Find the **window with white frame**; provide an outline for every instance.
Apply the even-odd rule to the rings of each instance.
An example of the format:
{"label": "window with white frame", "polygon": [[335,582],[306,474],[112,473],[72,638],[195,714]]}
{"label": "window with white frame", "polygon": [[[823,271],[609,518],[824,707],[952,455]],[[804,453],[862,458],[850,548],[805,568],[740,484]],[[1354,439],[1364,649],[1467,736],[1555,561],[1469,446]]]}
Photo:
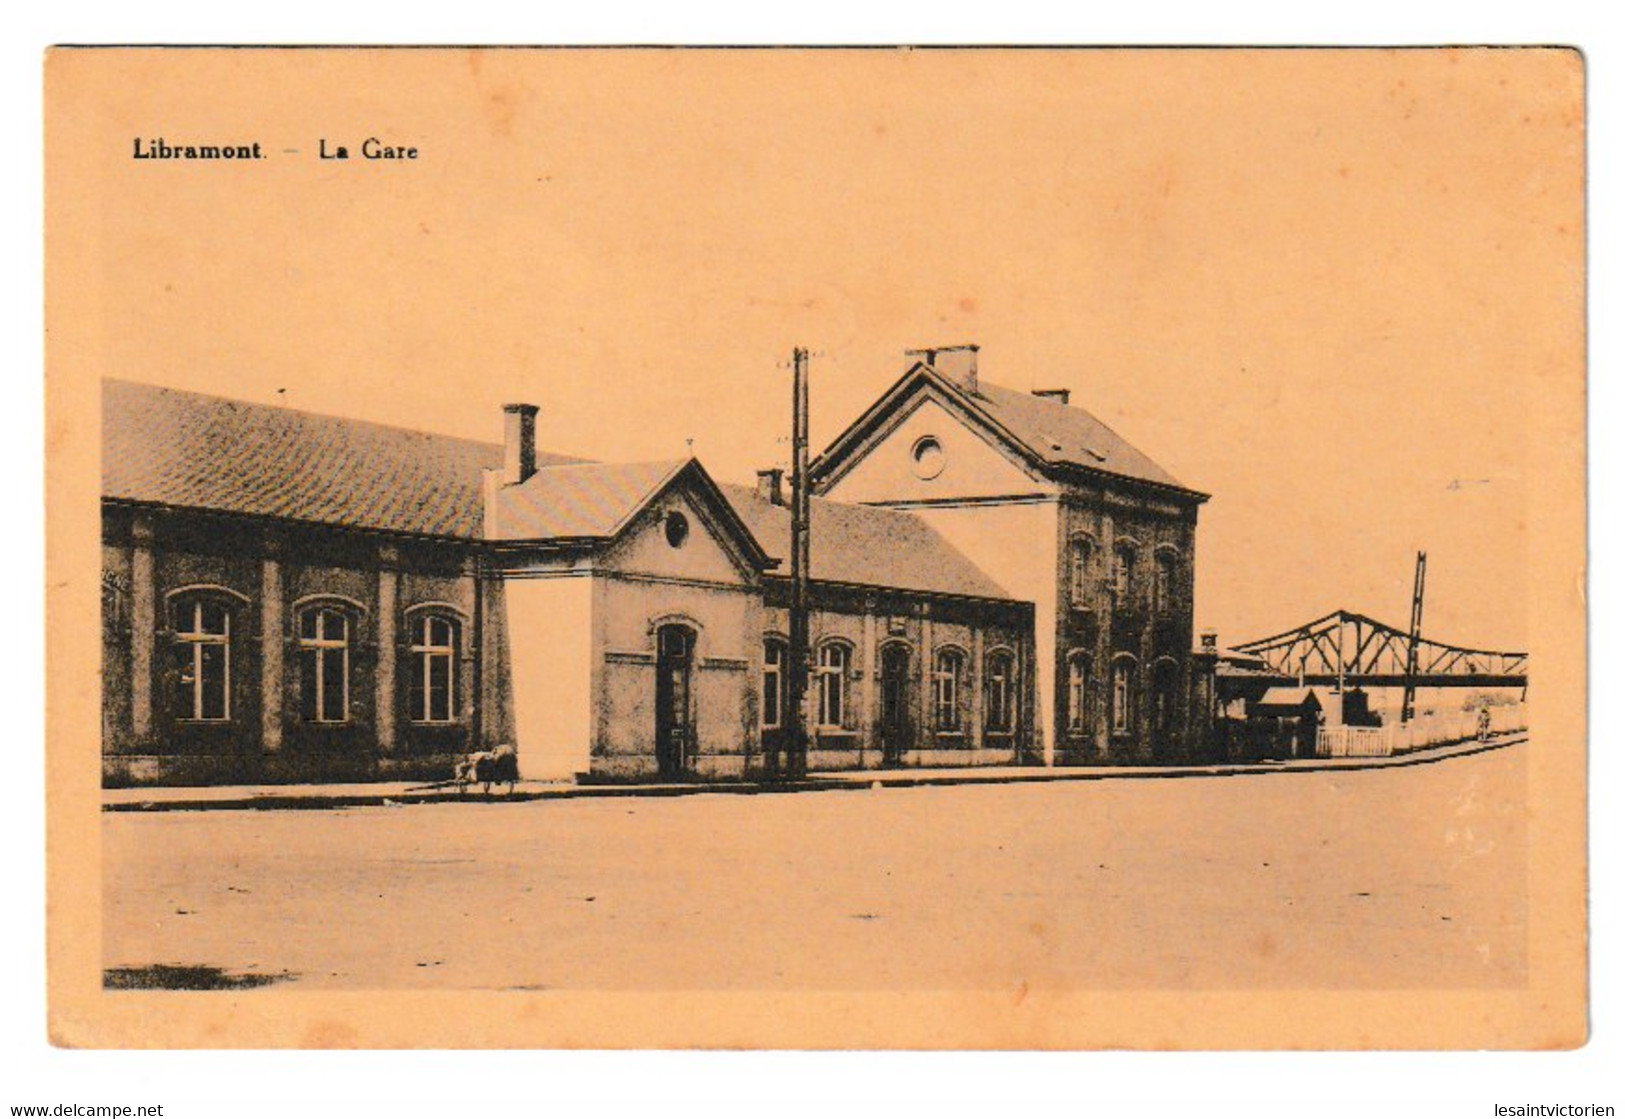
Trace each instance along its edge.
{"label": "window with white frame", "polygon": [[348,614],[334,607],[318,606],[305,610],[300,617],[299,640],[301,675],[301,710],[304,721],[316,723],[343,723],[349,719],[351,621]]}
{"label": "window with white frame", "polygon": [[1127,734],[1132,731],[1134,718],[1134,689],[1135,665],[1131,658],[1121,657],[1112,663],[1112,689],[1111,726],[1114,734]]}
{"label": "window with white frame", "polygon": [[843,644],[828,643],[818,649],[817,684],[817,725],[821,728],[839,728],[843,726],[847,711],[848,672],[850,660],[850,650]]}
{"label": "window with white frame", "polygon": [[418,723],[451,723],[456,719],[456,681],[461,627],[456,619],[441,614],[423,613],[414,618],[411,626],[409,704],[408,719]]}
{"label": "window with white frame", "polygon": [[1074,734],[1084,734],[1088,729],[1088,704],[1090,687],[1091,663],[1089,656],[1084,653],[1073,653],[1068,657],[1067,716],[1068,731]]}
{"label": "window with white frame", "polygon": [[985,718],[985,730],[994,733],[1008,733],[1015,728],[1015,658],[1008,650],[997,650],[988,655],[985,671],[986,689]]}
{"label": "window with white frame", "polygon": [[933,667],[933,706],[935,727],[940,732],[957,732],[961,729],[960,704],[965,658],[962,652],[953,648],[943,648],[936,651]]}
{"label": "window with white frame", "polygon": [[175,607],[176,715],[181,719],[202,722],[225,722],[231,719],[231,609],[221,600],[191,595],[179,600]]}
{"label": "window with white frame", "polygon": [[761,720],[763,729],[777,729],[782,726],[784,709],[786,681],[785,668],[786,644],[782,640],[770,639],[764,642],[764,665],[763,670]]}

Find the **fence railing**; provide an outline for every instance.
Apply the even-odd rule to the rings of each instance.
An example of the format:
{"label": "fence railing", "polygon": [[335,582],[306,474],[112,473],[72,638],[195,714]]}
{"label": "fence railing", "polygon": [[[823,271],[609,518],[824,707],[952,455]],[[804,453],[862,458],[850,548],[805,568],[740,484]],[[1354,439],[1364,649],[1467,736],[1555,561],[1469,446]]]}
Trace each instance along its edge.
{"label": "fence railing", "polygon": [[[1316,740],[1316,757],[1371,757],[1388,756],[1433,746],[1477,738],[1480,732],[1480,717],[1477,711],[1454,711],[1421,716],[1406,724],[1392,724],[1379,727],[1323,726],[1318,729]],[[1490,707],[1488,734],[1498,734],[1527,729],[1527,716],[1524,704]]]}

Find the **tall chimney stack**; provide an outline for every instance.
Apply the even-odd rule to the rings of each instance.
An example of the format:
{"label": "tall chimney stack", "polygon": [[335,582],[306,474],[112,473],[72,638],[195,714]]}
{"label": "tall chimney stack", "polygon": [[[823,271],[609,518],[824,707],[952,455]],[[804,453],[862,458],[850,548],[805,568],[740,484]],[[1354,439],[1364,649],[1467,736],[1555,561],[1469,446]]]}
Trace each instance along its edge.
{"label": "tall chimney stack", "polygon": [[782,486],[784,472],[782,468],[761,469],[756,472],[756,494],[758,498],[782,507],[785,503]]}
{"label": "tall chimney stack", "polygon": [[522,403],[504,404],[504,457],[502,479],[503,485],[517,485],[529,479],[536,472],[536,417],[539,411],[538,406]]}
{"label": "tall chimney stack", "polygon": [[978,357],[979,347],[976,343],[951,346],[909,350],[905,351],[905,355],[923,358],[925,362],[947,379],[973,394],[978,393]]}

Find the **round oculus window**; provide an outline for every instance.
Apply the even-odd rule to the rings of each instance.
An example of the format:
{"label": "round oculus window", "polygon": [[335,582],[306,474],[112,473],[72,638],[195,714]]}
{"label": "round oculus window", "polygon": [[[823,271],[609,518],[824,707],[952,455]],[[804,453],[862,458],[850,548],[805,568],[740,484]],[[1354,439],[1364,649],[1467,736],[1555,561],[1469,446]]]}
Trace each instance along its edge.
{"label": "round oculus window", "polygon": [[666,515],[664,527],[668,544],[674,548],[680,548],[685,542],[689,533],[689,525],[687,517],[681,511],[671,511]]}
{"label": "round oculus window", "polygon": [[938,439],[933,436],[924,436],[914,443],[911,454],[915,474],[923,480],[931,480],[940,475],[945,465],[945,453]]}

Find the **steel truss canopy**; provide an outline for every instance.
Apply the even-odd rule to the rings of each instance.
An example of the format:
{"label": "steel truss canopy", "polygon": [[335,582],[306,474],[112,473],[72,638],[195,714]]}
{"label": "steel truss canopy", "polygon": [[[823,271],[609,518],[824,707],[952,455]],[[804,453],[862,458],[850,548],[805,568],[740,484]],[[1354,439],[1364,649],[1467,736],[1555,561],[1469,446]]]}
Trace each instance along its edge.
{"label": "steel truss canopy", "polygon": [[[1233,646],[1232,652],[1261,659],[1270,672],[1309,684],[1378,687],[1522,687],[1527,687],[1527,652],[1488,651],[1454,646],[1421,638],[1416,643],[1416,661],[1409,662],[1410,636],[1404,631],[1359,614],[1340,610],[1281,634]],[[1414,672],[1406,671],[1410,663],[1416,664]]]}

